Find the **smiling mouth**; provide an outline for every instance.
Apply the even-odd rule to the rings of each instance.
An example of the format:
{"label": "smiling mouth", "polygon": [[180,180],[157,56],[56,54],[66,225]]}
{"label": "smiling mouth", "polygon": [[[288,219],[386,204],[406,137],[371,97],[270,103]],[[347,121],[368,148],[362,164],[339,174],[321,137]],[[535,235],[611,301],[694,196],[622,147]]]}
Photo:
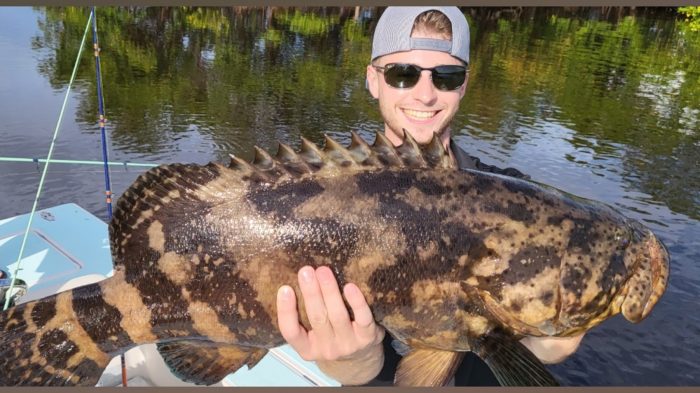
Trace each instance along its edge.
{"label": "smiling mouth", "polygon": [[421,111],[409,109],[402,109],[403,112],[407,117],[418,120],[427,120],[432,118],[439,112],[437,111]]}

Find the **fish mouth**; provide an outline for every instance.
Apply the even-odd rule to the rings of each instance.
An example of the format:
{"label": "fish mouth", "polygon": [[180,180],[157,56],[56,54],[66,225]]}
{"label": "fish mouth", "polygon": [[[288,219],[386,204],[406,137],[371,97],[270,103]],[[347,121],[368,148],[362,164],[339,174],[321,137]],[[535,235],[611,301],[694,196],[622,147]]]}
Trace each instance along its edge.
{"label": "fish mouth", "polygon": [[619,295],[616,302],[623,316],[631,322],[636,323],[647,317],[665,291],[669,276],[670,257],[666,247],[651,231],[647,230],[647,234],[642,243],[643,251],[636,258],[635,270]]}

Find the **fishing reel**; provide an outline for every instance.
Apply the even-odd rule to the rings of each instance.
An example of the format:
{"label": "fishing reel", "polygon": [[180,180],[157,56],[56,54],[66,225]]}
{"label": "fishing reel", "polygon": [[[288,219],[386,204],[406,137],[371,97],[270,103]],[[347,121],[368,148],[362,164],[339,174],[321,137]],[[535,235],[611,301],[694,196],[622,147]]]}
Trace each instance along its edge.
{"label": "fishing reel", "polygon": [[12,293],[9,293],[12,282],[12,278],[10,277],[8,273],[0,269],[0,309],[4,306],[7,297],[10,297],[9,307],[14,306],[19,299],[27,292],[27,286],[26,282],[22,280],[17,278],[12,289]]}

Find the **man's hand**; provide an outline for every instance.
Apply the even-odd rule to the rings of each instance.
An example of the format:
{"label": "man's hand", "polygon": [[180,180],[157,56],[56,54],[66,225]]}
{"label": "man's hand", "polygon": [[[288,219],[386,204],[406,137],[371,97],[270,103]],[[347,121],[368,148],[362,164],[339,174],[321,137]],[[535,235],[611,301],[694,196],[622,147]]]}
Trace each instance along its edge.
{"label": "man's hand", "polygon": [[283,286],[279,289],[277,297],[277,311],[279,328],[283,337],[299,354],[305,360],[316,361],[322,370],[343,384],[360,384],[369,381],[379,373],[383,364],[383,355],[382,342],[385,332],[383,328],[375,323],[370,309],[364,297],[356,285],[349,283],[342,290],[354,314],[354,322],[350,317],[342,298],[337,282],[331,270],[323,265],[315,270],[309,266],[304,266],[298,273],[299,283],[311,329],[307,331],[300,323],[295,294],[291,287]]}
{"label": "man's hand", "polygon": [[538,337],[528,336],[521,339],[521,343],[527,347],[532,352],[545,364],[550,364],[559,363],[563,361],[577,350],[584,335],[585,334],[569,337]]}

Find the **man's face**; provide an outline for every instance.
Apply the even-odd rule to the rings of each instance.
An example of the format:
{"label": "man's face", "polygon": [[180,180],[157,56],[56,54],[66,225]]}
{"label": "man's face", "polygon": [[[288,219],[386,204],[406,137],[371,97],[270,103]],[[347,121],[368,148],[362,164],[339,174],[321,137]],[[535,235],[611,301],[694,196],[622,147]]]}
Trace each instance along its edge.
{"label": "man's face", "polygon": [[[369,89],[374,98],[378,99],[381,113],[385,121],[385,132],[388,138],[395,144],[400,144],[403,137],[403,129],[407,130],[418,143],[424,144],[430,141],[434,132],[438,133],[445,144],[449,141],[449,125],[459,107],[460,100],[464,95],[466,87],[466,81],[459,89],[452,91],[440,91],[433,84],[430,77],[430,71],[422,70],[421,77],[416,85],[411,88],[395,88],[387,84],[381,72],[370,65],[366,68]],[[444,52],[424,50],[413,50],[405,52],[399,52],[383,56],[375,60],[373,64],[379,66],[384,66],[390,63],[405,63],[414,64],[424,68],[428,68],[440,65],[464,65],[459,60]]]}

